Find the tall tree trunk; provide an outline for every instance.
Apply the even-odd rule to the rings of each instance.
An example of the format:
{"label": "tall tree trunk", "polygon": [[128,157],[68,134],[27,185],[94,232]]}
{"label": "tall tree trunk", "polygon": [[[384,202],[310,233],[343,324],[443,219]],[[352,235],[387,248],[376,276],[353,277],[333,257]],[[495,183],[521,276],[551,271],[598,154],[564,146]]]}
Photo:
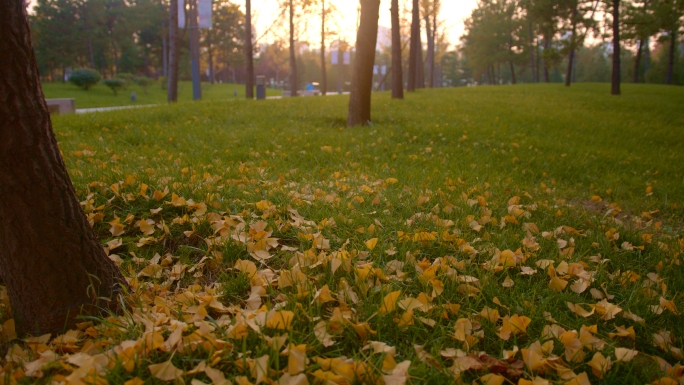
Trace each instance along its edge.
{"label": "tall tree trunk", "polygon": [[168,38],[165,33],[162,39],[162,74],[165,78],[168,77]]}
{"label": "tall tree trunk", "polygon": [[543,63],[544,67],[543,72],[544,78],[544,82],[548,83],[550,82],[549,73],[548,62],[547,58],[548,54],[548,50],[550,49],[550,35],[545,33],[544,38],[544,48]]}
{"label": "tall tree trunk", "polygon": [[420,23],[419,4],[419,0],[413,0],[412,18],[410,44],[409,61],[407,91],[410,92],[415,92],[417,85],[417,80],[416,76],[418,71],[418,55],[420,50],[421,50],[419,38],[420,34]]}
{"label": "tall tree trunk", "polygon": [[376,49],[378,26],[380,0],[361,0],[361,12],[359,29],[358,29],[356,42],[357,52],[354,60],[348,118],[348,126],[366,125],[371,119],[371,94],[373,82],[373,71]]}
{"label": "tall tree trunk", "polygon": [[208,38],[208,45],[207,49],[208,59],[209,78],[210,84],[215,84],[214,67],[214,61],[213,54],[214,48],[213,50],[211,42]]}
{"label": "tall tree trunk", "polygon": [[511,71],[512,84],[516,84],[517,80],[516,78],[515,69],[513,61],[509,61],[510,73]]}
{"label": "tall tree trunk", "polygon": [[95,67],[94,57],[93,52],[92,44],[90,36],[88,36],[87,39],[88,50],[90,63],[90,67],[94,69]]}
{"label": "tall tree trunk", "polygon": [[178,81],[179,59],[179,48],[178,17],[179,7],[178,0],[170,0],[169,34],[169,62],[168,77],[167,98],[168,102],[176,102],[178,97]]}
{"label": "tall tree trunk", "polygon": [[613,44],[612,77],[611,95],[620,95],[621,92],[620,87],[620,47],[619,24],[620,26],[619,12],[620,0],[613,0],[613,27],[612,25],[613,33]]}
{"label": "tall tree trunk", "polygon": [[537,38],[536,41],[535,54],[536,52],[536,64],[535,68],[536,72],[535,76],[536,82],[540,82],[541,80],[540,74],[541,62],[541,56],[539,50],[539,38]]}
{"label": "tall tree trunk", "polygon": [[669,56],[667,72],[666,79],[666,84],[670,85],[673,84],[673,79],[674,63],[676,55],[676,51],[677,47],[676,48],[677,36],[677,29],[673,29],[670,33],[670,39]]}
{"label": "tall tree trunk", "polygon": [[639,43],[637,48],[637,52],[635,60],[634,69],[633,79],[633,83],[638,83],[639,81],[639,76],[640,62],[642,57],[643,47],[643,43],[644,43],[643,39],[639,39]]}
{"label": "tall tree trunk", "polygon": [[104,308],[116,309],[116,294],[126,285],[118,268],[106,255],[83,213],[68,175],[53,132],[41,85],[23,1],[0,1],[0,14],[4,15],[0,27],[0,57],[12,59],[0,60],[0,117],[0,191],[0,219],[0,276],[7,289],[18,333],[40,335],[46,333],[58,333],[75,326],[78,314],[97,315]]}
{"label": "tall tree trunk", "polygon": [[[434,8],[433,11],[432,36],[431,60],[430,67],[431,81],[433,87],[441,87],[441,80],[437,83],[436,70],[436,44],[437,22],[437,18],[438,8]],[[437,1],[434,1],[433,4],[437,4]]]}
{"label": "tall tree trunk", "polygon": [[427,88],[434,88],[434,67],[433,63],[434,47],[434,38],[432,32],[431,22],[429,13],[425,11],[424,18],[426,26],[426,34],[428,47],[427,48],[427,55],[426,59],[427,63]]}
{"label": "tall tree trunk", "polygon": [[400,23],[399,22],[399,0],[392,0],[391,11],[392,44],[392,98],[397,99],[404,99],[403,86],[402,55]]}
{"label": "tall tree trunk", "polygon": [[245,16],[246,20],[245,27],[245,44],[246,66],[246,71],[245,94],[247,99],[254,99],[254,84],[255,78],[254,73],[253,50],[252,24],[251,11],[251,0],[246,0],[246,9]]}
{"label": "tall tree trunk", "polygon": [[531,22],[529,22],[529,43],[530,69],[531,79],[532,83],[537,81],[535,74],[535,57],[533,49],[535,47],[534,42],[533,31]]}
{"label": "tall tree trunk", "polygon": [[290,45],[289,49],[290,55],[290,80],[291,96],[296,98],[297,94],[297,69],[295,44],[294,31],[294,17],[293,0],[289,0],[289,19]]}
{"label": "tall tree trunk", "polygon": [[325,21],[326,17],[325,0],[322,0],[321,21],[321,50],[320,54],[321,66],[321,73],[322,77],[321,84],[321,92],[324,97],[327,93],[327,81],[326,62],[325,39]]}
{"label": "tall tree trunk", "polygon": [[569,87],[571,85],[572,77],[572,73],[574,62],[576,46],[576,31],[578,10],[577,6],[573,9],[572,18],[572,31],[570,45],[570,52],[568,58],[568,65],[566,75],[565,86]]}
{"label": "tall tree trunk", "polygon": [[416,88],[420,89],[425,88],[425,74],[424,70],[425,66],[423,54],[422,33],[419,32],[418,37],[418,44],[417,55],[418,53],[417,65],[416,84]]}
{"label": "tall tree trunk", "polygon": [[646,78],[646,76],[650,69],[651,54],[650,49],[650,37],[647,37],[645,43],[645,53],[644,51],[645,61],[644,78]]}

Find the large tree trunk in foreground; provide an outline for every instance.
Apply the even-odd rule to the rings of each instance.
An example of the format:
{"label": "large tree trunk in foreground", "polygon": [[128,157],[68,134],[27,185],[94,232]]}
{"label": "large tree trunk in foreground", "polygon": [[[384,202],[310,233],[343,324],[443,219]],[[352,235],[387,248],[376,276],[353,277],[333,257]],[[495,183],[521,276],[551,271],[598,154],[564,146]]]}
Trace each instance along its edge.
{"label": "large tree trunk in foreground", "polygon": [[572,77],[572,73],[574,64],[576,44],[577,39],[576,35],[577,17],[578,11],[575,7],[572,14],[572,25],[571,44],[571,48],[568,59],[568,65],[566,73],[565,87],[569,87],[571,85]]}
{"label": "large tree trunk in foreground", "polygon": [[289,0],[289,27],[290,39],[289,41],[290,45],[289,49],[290,55],[290,80],[291,96],[293,97],[297,96],[297,73],[296,56],[294,33],[294,17],[293,0]]}
{"label": "large tree trunk in foreground", "polygon": [[392,98],[397,99],[404,99],[403,88],[402,54],[401,43],[401,36],[399,18],[399,0],[392,0],[391,11],[392,45]]}
{"label": "large tree trunk in foreground", "polygon": [[413,0],[412,21],[411,27],[410,48],[408,70],[407,92],[415,92],[417,85],[418,54],[421,49],[419,39],[420,33],[420,25],[419,4],[419,0]]}
{"label": "large tree trunk in foreground", "polygon": [[612,80],[611,95],[620,95],[621,92],[620,87],[620,53],[619,22],[619,10],[620,0],[613,0],[613,48],[612,73]]}
{"label": "large tree trunk in foreground", "polygon": [[176,102],[178,97],[178,80],[179,58],[179,49],[178,16],[178,0],[170,0],[169,36],[168,83],[167,98],[169,102]]}
{"label": "large tree trunk in foreground", "polygon": [[246,71],[245,94],[247,99],[254,99],[254,83],[255,79],[254,74],[253,53],[252,34],[251,7],[251,0],[246,0],[246,10],[245,15],[246,19],[245,28],[245,44],[246,66]]}
{"label": "large tree trunk in foreground", "polygon": [[325,4],[325,0],[322,0],[321,26],[321,50],[320,54],[321,64],[321,74],[322,78],[321,83],[321,92],[324,97],[327,93],[327,81],[326,62],[325,39],[325,23],[326,15]]}
{"label": "large tree trunk in foreground", "polygon": [[670,85],[673,84],[673,79],[674,63],[676,54],[677,30],[675,29],[670,32],[670,40],[669,55],[667,72],[666,79],[666,84]]}
{"label": "large tree trunk in foreground", "polygon": [[0,28],[0,74],[0,183],[0,275],[7,288],[18,332],[39,335],[46,333],[59,333],[74,326],[79,314],[97,315],[103,308],[116,304],[115,297],[121,284],[125,285],[122,275],[116,265],[108,259],[93,232],[81,208],[61,157],[53,131],[42,91],[23,1],[3,0],[0,4],[0,14],[4,16]]}
{"label": "large tree trunk in foreground", "polygon": [[361,10],[360,25],[357,34],[356,44],[357,50],[356,55],[354,60],[348,118],[348,126],[354,126],[367,124],[371,118],[371,93],[373,82],[373,69],[376,50],[378,27],[380,0],[361,0]]}

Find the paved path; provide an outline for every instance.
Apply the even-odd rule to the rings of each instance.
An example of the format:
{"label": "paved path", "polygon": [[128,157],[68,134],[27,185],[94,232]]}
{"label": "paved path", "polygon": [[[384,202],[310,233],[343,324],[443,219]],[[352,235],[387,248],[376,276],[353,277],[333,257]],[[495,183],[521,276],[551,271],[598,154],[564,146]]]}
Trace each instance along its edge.
{"label": "paved path", "polygon": [[[76,113],[79,114],[110,111],[126,109],[151,107],[164,105],[166,104],[146,104],[144,105],[134,105],[124,106],[104,107],[94,108],[76,109]],[[277,99],[282,99],[282,96],[268,96],[266,99],[272,100]],[[335,92],[333,93],[327,93],[326,96],[333,96],[340,95]],[[350,92],[343,92],[343,95],[348,95]],[[225,99],[228,101],[232,101],[237,99]]]}

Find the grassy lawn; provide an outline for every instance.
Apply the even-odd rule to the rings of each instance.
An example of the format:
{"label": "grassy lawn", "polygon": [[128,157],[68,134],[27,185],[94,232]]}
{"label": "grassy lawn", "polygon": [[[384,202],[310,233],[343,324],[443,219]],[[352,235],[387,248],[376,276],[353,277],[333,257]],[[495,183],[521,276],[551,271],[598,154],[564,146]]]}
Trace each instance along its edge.
{"label": "grassy lawn", "polygon": [[[70,83],[54,82],[56,83],[43,83],[43,90],[46,98],[75,98],[76,108],[86,108],[154,104],[165,104],[167,100],[167,91],[162,88],[160,83],[155,83],[147,88],[147,93],[136,84],[129,85],[127,90],[119,90],[116,96],[109,88],[100,83],[87,91],[81,89]],[[207,83],[202,83],[202,94],[203,100],[223,100],[239,98],[244,98],[245,86],[240,84],[217,83],[213,84]],[[179,101],[192,101],[192,82],[182,80],[179,84]],[[282,94],[281,90],[267,89],[267,96],[277,96]],[[131,91],[136,93],[136,102],[131,102]],[[237,90],[237,97],[233,94]]]}
{"label": "grassy lawn", "polygon": [[[41,349],[58,355],[30,367],[9,363],[3,369],[25,383],[59,381],[70,375],[107,379],[110,384],[177,381],[220,384],[224,377],[236,383],[333,383],[440,384],[479,381],[486,384],[525,383],[539,377],[555,383],[644,384],[666,377],[680,384],[684,342],[682,253],[684,249],[684,88],[625,84],[622,97],[610,97],[608,85],[579,85],[566,88],[554,84],[422,90],[398,102],[385,93],[374,94],[372,127],[345,128],[348,97],[190,103],[89,115],[53,117],[55,132],[80,199],[98,235],[131,284],[128,313],[68,334],[79,339],[69,350],[60,339]],[[24,343],[9,350],[31,362],[42,359]],[[29,368],[42,367],[41,378]],[[84,350],[77,360],[66,356]]]}

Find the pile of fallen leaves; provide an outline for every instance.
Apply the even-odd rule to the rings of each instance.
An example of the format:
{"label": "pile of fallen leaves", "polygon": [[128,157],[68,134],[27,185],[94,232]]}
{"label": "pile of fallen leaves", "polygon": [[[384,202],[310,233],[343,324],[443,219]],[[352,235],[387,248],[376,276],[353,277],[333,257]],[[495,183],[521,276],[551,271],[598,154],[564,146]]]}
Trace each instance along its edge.
{"label": "pile of fallen leaves", "polygon": [[[17,339],[6,292],[2,290],[2,314],[6,314],[0,337],[8,345],[0,378],[1,383],[102,384],[119,381],[131,385],[155,380],[197,384],[342,384],[365,383],[392,385],[423,382],[418,373],[434,371],[455,382],[477,379],[484,384],[585,384],[602,379],[621,365],[650,362],[658,367],[654,382],[662,384],[684,383],[681,341],[661,319],[681,316],[675,302],[681,298],[661,275],[666,269],[680,269],[684,241],[659,232],[662,225],[647,212],[625,224],[610,213],[580,229],[560,224],[546,229],[537,223],[559,223],[573,208],[561,201],[535,200],[527,193],[495,201],[485,185],[467,188],[449,179],[438,192],[400,186],[397,179],[348,178],[337,172],[330,181],[304,185],[280,178],[274,182],[246,177],[260,168],[245,163],[240,180],[206,173],[202,175],[183,169],[187,184],[255,186],[280,195],[286,203],[278,205],[269,200],[222,199],[218,189],[197,202],[171,190],[182,189],[183,183],[160,179],[157,190],[131,176],[114,184],[91,183],[81,204],[96,232],[109,234],[104,245],[107,255],[120,266],[132,290],[121,300],[128,306],[124,313],[86,321],[54,338],[47,335]],[[637,259],[650,252],[660,255],[657,264],[643,266],[645,273],[624,269],[601,254],[614,253]],[[408,218],[390,220],[391,195],[411,200],[416,212]],[[300,214],[301,208],[330,207],[339,214],[315,220]],[[508,303],[499,299],[518,289],[536,287],[524,302]],[[561,295],[566,307],[536,309],[535,300]],[[619,229],[637,229],[641,242],[635,245],[621,238]],[[356,227],[350,213],[366,212],[370,224]],[[639,297],[643,307],[627,308],[628,296]],[[579,329],[554,319],[582,319]],[[497,233],[506,233],[506,242],[498,243]],[[125,211],[127,206],[152,208]],[[392,337],[406,333],[410,340]],[[637,336],[637,329],[651,332]]]}

